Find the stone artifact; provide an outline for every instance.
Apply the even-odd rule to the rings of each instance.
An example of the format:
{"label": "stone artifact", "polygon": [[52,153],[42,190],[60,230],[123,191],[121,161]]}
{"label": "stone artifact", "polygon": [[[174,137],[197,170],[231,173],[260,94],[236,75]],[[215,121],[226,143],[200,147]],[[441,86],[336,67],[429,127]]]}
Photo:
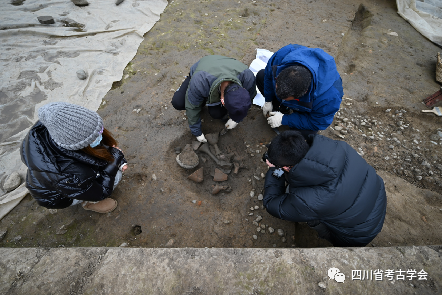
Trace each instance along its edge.
{"label": "stone artifact", "polygon": [[231,168],[232,166],[232,164],[226,161],[220,160],[213,155],[211,151],[210,153],[209,145],[207,144],[202,144],[200,148],[199,147],[199,151],[206,153],[209,156],[215,161],[217,165],[222,167],[225,168]]}
{"label": "stone artifact", "polygon": [[219,193],[221,191],[229,192],[231,191],[231,187],[229,185],[221,186],[223,185],[215,184],[217,185],[212,185],[212,194],[215,195]]}
{"label": "stone artifact", "polygon": [[190,175],[188,176],[188,180],[189,179],[195,182],[199,183],[203,181],[203,175],[204,175],[203,171],[203,167],[201,167]]}
{"label": "stone artifact", "polygon": [[192,144],[192,146],[194,150],[198,150],[198,149],[202,143],[198,141],[193,141]]}
{"label": "stone artifact", "polygon": [[206,136],[205,136],[209,144],[213,146],[215,149],[215,156],[217,156],[221,154],[222,153],[219,148],[217,144],[218,143],[219,135],[218,133],[209,133],[211,134],[206,134]]}
{"label": "stone artifact", "polygon": [[194,168],[199,164],[199,160],[198,156],[193,149],[190,144],[187,144],[181,153],[177,155],[176,160],[178,164],[182,167],[186,169],[190,169]]}
{"label": "stone artifact", "polygon": [[228,175],[221,171],[220,169],[216,168],[215,167],[215,171],[214,175],[213,180],[218,182],[225,181],[228,179]]}

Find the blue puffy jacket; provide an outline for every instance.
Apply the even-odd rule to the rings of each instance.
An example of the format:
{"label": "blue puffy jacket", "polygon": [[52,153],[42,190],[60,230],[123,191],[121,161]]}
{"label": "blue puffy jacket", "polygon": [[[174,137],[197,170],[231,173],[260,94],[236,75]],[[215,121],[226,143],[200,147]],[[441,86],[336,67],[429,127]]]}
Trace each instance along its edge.
{"label": "blue puffy jacket", "polygon": [[[329,229],[334,246],[361,246],[369,243],[381,231],[386,213],[386,194],[383,180],[369,164],[350,146],[345,142],[330,139],[320,135],[316,135],[306,156],[283,177],[278,179],[272,175],[273,167],[268,171],[265,179],[264,206],[271,215],[286,220],[297,222],[320,221]],[[286,179],[289,185],[289,192],[286,193],[285,185]]]}
{"label": "blue puffy jacket", "polygon": [[[343,94],[342,81],[336,67],[334,58],[319,48],[309,48],[299,45],[290,44],[282,48],[272,55],[265,69],[264,88],[265,101],[270,102],[276,97],[285,106],[295,111],[295,112],[289,115],[284,115],[282,121],[282,125],[287,125],[293,128],[304,130],[325,130],[332,123],[334,115],[339,109]],[[297,100],[283,101],[276,96],[275,87],[275,79],[283,69],[295,65],[303,65],[311,71],[313,78],[312,84],[308,92]]]}

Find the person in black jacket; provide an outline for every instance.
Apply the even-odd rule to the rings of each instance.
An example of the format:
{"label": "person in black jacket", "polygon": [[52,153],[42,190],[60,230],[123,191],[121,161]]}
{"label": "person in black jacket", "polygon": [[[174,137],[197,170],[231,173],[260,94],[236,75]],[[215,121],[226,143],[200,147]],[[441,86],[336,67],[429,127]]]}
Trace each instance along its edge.
{"label": "person in black jacket", "polygon": [[335,246],[352,247],[362,247],[372,241],[381,230],[384,222],[386,211],[386,194],[383,180],[376,172],[353,148],[343,141],[336,141],[320,135],[310,136],[308,143],[299,131],[290,130],[283,132],[272,140],[267,152],[263,157],[269,167],[265,180],[265,189],[263,201],[265,208],[271,215],[286,220],[297,222],[306,222],[318,232],[319,237],[327,239]]}
{"label": "person in black jacket", "polygon": [[102,213],[112,212],[117,206],[117,201],[109,197],[122,176],[122,172],[127,168],[127,163],[121,150],[116,147],[117,143],[108,130],[104,128],[102,119],[97,113],[80,106],[63,102],[48,103],[41,107],[38,112],[39,121],[32,127],[21,145],[21,157],[23,162],[28,168],[26,179],[26,186],[39,205],[51,209],[60,209],[81,203],[84,209]]}

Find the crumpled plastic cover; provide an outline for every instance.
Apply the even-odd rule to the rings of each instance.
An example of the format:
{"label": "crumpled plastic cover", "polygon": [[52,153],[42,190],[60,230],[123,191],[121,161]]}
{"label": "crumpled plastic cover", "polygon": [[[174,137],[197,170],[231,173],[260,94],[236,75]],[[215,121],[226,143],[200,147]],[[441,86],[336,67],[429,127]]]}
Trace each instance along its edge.
{"label": "crumpled plastic cover", "polygon": [[[255,76],[261,69],[265,69],[267,63],[270,58],[274,53],[266,49],[261,49],[257,48],[256,58],[252,61],[249,67],[249,69],[253,72]],[[257,105],[261,107],[263,106],[265,102],[265,98],[264,97],[260,92],[258,88],[256,86],[257,94],[253,100],[253,104]]]}
{"label": "crumpled plastic cover", "polygon": [[[55,101],[64,101],[78,104],[95,111],[100,107],[102,99],[111,88],[113,82],[121,80],[124,68],[134,57],[145,33],[149,31],[159,19],[167,4],[167,0],[126,0],[116,7],[115,0],[89,0],[89,6],[78,7],[68,0],[0,0],[0,138],[0,180],[14,171],[19,172],[24,180],[26,168],[21,162],[19,154],[19,146],[31,126],[38,120],[36,110],[42,105]],[[40,24],[38,16],[50,16],[55,20],[55,24]],[[75,73],[83,69],[88,75],[87,79],[81,81]],[[5,194],[3,199],[10,199]]]}
{"label": "crumpled plastic cover", "polygon": [[398,9],[398,14],[409,22],[414,28],[431,41],[442,47],[442,0],[396,0]]}

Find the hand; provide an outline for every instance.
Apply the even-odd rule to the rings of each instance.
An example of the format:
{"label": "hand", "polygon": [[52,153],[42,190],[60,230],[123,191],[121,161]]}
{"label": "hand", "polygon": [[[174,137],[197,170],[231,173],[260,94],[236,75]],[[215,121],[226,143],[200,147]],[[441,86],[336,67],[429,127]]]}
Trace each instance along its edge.
{"label": "hand", "polygon": [[127,169],[127,166],[128,168],[127,163],[122,164],[119,168],[119,171],[120,169],[122,173],[123,172]]}
{"label": "hand", "polygon": [[235,127],[239,124],[231,119],[229,119],[225,125],[226,128],[230,130],[231,129],[235,128]]}
{"label": "hand", "polygon": [[207,141],[207,140],[204,135],[204,134],[199,135],[201,136],[196,137],[197,140],[202,143],[206,143]]}
{"label": "hand", "polygon": [[275,167],[275,166],[268,161],[268,159],[266,159],[266,163],[270,168]]}
{"label": "hand", "polygon": [[269,124],[272,128],[276,128],[282,125],[282,121],[283,115],[281,112],[269,112],[270,116],[267,120]]}
{"label": "hand", "polygon": [[127,162],[124,157],[124,155],[120,149],[116,147],[113,147],[109,148],[109,150],[110,154],[111,153],[114,158],[114,160],[113,164],[115,164],[118,168],[122,163],[126,163]]}
{"label": "hand", "polygon": [[263,112],[263,115],[266,117],[268,113],[272,111],[273,109],[273,107],[272,102],[265,102],[265,103],[262,108]]}

